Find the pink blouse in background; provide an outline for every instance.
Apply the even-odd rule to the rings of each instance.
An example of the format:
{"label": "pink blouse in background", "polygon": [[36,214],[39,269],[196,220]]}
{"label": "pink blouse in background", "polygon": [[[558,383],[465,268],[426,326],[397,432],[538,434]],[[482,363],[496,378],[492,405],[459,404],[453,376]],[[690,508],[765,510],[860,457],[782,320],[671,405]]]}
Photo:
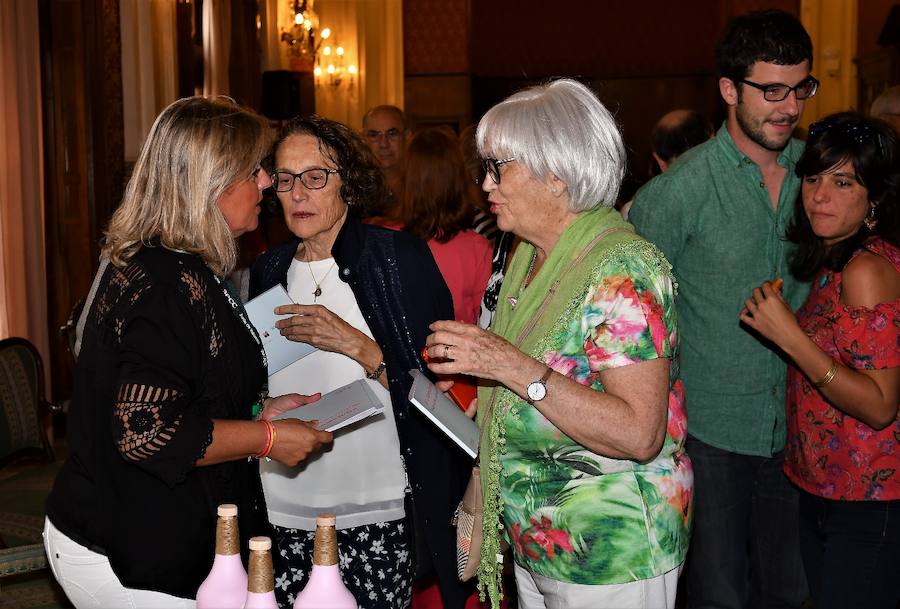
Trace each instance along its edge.
{"label": "pink blouse in background", "polygon": [[427,241],[441,273],[451,292],[453,300],[456,320],[474,324],[478,321],[480,306],[492,268],[492,246],[486,238],[471,230],[461,232],[445,243],[441,243],[434,239]]}

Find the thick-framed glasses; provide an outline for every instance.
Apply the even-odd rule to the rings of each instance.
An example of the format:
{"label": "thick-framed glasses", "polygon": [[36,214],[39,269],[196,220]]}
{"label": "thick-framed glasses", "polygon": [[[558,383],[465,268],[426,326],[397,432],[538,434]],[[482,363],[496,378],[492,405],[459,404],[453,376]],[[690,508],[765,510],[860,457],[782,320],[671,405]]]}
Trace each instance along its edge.
{"label": "thick-framed glasses", "polygon": [[482,167],[485,174],[490,176],[496,184],[499,184],[501,180],[500,167],[505,164],[516,160],[515,157],[510,157],[505,159],[500,160],[492,158],[486,158],[482,160]]}
{"label": "thick-framed glasses", "polygon": [[403,133],[400,129],[392,128],[384,131],[368,130],[365,133],[366,138],[371,142],[376,142],[384,137],[393,142],[398,140],[402,137]]}
{"label": "thick-framed glasses", "polygon": [[276,192],[288,192],[293,190],[295,184],[295,180],[299,180],[304,187],[309,190],[318,190],[324,188],[327,184],[329,175],[339,173],[339,171],[334,169],[318,168],[312,168],[296,174],[282,170],[276,170],[272,175],[273,186]]}
{"label": "thick-framed glasses", "polygon": [[763,84],[757,83],[744,79],[737,81],[762,91],[765,100],[771,102],[780,102],[787,98],[792,91],[794,92],[797,100],[803,100],[813,97],[817,92],[819,81],[811,75],[793,87],[781,83]]}

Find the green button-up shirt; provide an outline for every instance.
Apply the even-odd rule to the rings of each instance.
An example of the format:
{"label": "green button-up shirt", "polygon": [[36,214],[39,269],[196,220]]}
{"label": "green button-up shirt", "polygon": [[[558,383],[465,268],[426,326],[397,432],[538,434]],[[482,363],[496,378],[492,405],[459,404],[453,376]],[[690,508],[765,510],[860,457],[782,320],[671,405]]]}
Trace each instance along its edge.
{"label": "green button-up shirt", "polygon": [[788,269],[788,260],[795,246],[783,237],[792,217],[801,182],[793,170],[805,144],[792,139],[776,161],[788,170],[781,187],[777,208],[773,208],[760,168],[738,150],[724,124],[716,137],[684,154],[669,170],[650,181],[638,192],[628,218],[642,235],[657,245],[671,262],[678,285],[677,311],[681,336],[681,377],[685,386],[689,434],[715,447],[741,454],[768,456],[783,450],[785,439],[786,364],[772,347],[739,322],[739,314],[754,287],[776,277],[784,278],[783,294],[794,310],[804,301],[810,286],[795,280]]}

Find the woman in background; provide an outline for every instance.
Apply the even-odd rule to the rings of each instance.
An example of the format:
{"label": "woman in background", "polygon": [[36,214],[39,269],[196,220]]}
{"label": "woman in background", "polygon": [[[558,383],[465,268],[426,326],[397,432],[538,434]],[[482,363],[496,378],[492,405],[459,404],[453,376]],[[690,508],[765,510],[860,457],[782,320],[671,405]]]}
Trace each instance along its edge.
{"label": "woman in background", "polygon": [[790,270],[799,280],[813,282],[808,299],[794,315],[770,281],[755,289],[739,319],[780,347],[793,362],[788,374],[787,435],[784,471],[800,491],[801,552],[810,589],[818,609],[895,609],[900,598],[897,576],[900,563],[900,264],[900,148],[897,134],[885,123],[853,113],[839,113],[810,126],[807,146],[795,169],[803,181],[794,221],[787,234],[798,245]]}
{"label": "woman in background", "polygon": [[426,241],[451,292],[454,304],[454,316],[456,320],[474,324],[478,319],[481,303],[491,272],[492,247],[489,241],[471,229],[477,208],[478,191],[474,183],[469,179],[456,136],[446,129],[430,128],[419,132],[413,136],[406,149],[406,168],[403,192],[392,227],[400,226],[406,231]]}

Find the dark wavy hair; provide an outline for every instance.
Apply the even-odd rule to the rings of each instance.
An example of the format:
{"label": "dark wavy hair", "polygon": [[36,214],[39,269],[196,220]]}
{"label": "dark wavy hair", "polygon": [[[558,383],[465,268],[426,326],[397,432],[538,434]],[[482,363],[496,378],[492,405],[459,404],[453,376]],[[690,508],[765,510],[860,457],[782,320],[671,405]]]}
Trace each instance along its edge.
{"label": "dark wavy hair", "polygon": [[310,135],[318,140],[322,154],[333,162],[339,173],[341,181],[340,197],[357,216],[365,217],[372,209],[379,209],[387,198],[388,190],[380,167],[374,154],[359,134],[342,123],[316,115],[296,117],[288,121],[280,130],[272,150],[270,163],[274,163],[275,154],[288,138],[295,135]]}
{"label": "dark wavy hair", "polygon": [[804,209],[802,191],[796,200],[794,218],[786,233],[787,238],[798,245],[790,262],[791,271],[799,280],[811,280],[822,266],[835,271],[842,270],[853,254],[868,237],[876,235],[895,245],[900,245],[900,144],[897,133],[885,122],[853,112],[843,112],[831,115],[810,126],[806,149],[796,165],[795,172],[801,179],[830,171],[848,161],[853,164],[856,180],[866,188],[869,201],[875,205],[874,218],[877,224],[870,230],[863,224],[855,234],[827,248],[813,230]]}
{"label": "dark wavy hair", "polygon": [[770,9],[737,16],[730,21],[716,48],[716,63],[719,76],[727,78],[736,84],[747,76],[756,62],[764,62],[788,66],[796,65],[808,60],[811,70],[813,60],[811,39],[798,19],[783,11]]}
{"label": "dark wavy hair", "polygon": [[404,224],[404,230],[424,240],[433,238],[442,243],[448,241],[461,231],[471,228],[479,195],[474,183],[471,179],[461,152],[458,140],[454,133],[440,128],[429,128],[418,133],[410,140],[405,153],[405,177],[403,193],[397,213],[398,220]]}

